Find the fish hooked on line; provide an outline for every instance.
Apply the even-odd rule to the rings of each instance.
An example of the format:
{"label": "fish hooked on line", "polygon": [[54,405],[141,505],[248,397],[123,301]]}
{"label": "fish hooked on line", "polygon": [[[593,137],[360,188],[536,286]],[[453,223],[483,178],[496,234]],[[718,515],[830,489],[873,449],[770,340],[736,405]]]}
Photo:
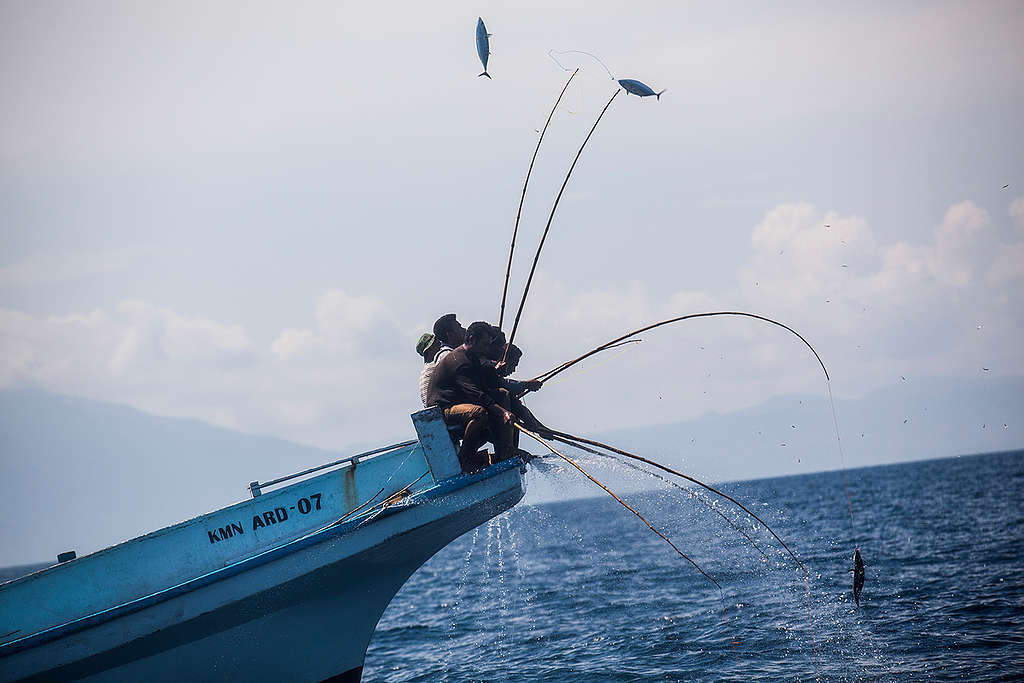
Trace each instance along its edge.
{"label": "fish hooked on line", "polygon": [[[526,281],[507,341],[503,332],[505,307],[507,300],[510,272],[521,214],[531,174],[544,134],[568,87],[579,69],[576,70],[563,87],[543,129],[539,130],[540,135],[525,180],[514,227],[505,276],[497,327],[489,326],[497,331],[490,334],[491,338],[501,337],[500,343],[480,339],[471,329],[466,334],[463,347],[472,349],[478,346],[490,348],[495,345],[498,349],[496,355],[488,353],[487,358],[494,361],[493,368],[500,373],[510,360],[510,354],[515,348],[513,342],[516,336],[537,266],[557,209],[574,170],[584,150],[606,112],[621,89],[640,98],[654,96],[658,101],[665,90],[656,91],[645,83],[636,79],[620,79],[616,81],[619,86],[604,105],[576,153],[557,193],[543,229]],[[709,575],[662,533],[636,511],[619,498],[606,486],[597,481],[577,463],[554,448],[549,442],[553,436],[556,440],[592,452],[581,444],[586,444],[607,450],[611,453],[637,460],[702,486],[709,492],[729,500],[764,527],[792,558],[802,572],[808,599],[808,607],[811,623],[811,649],[815,650],[808,570],[782,539],[759,517],[752,510],[726,494],[691,477],[651,461],[610,446],[548,429],[533,419],[538,425],[533,425],[524,418],[521,422],[507,407],[493,413],[501,412],[502,426],[492,426],[493,433],[503,440],[505,431],[513,432],[513,427],[537,440],[551,451],[552,455],[566,462],[615,498],[638,517],[656,534],[721,590],[719,582]],[[519,385],[532,384],[537,386],[527,387],[525,391],[537,391],[545,382],[595,354],[623,344],[631,344],[637,341],[636,336],[654,328],[688,319],[716,316],[742,316],[761,320],[785,329],[799,338],[811,351],[822,369],[829,387],[830,379],[829,372],[820,356],[806,339],[792,328],[782,323],[760,315],[738,311],[715,311],[680,316],[652,324],[616,338],[570,361],[563,363],[535,378],[526,382],[518,381]],[[478,53],[485,70],[481,75],[490,78],[487,68],[489,53],[489,35],[481,18],[477,20],[477,43]],[[858,560],[861,571],[854,575],[855,599],[859,600],[860,593],[863,587],[863,562],[858,548],[855,554],[855,566]],[[510,452],[508,447],[495,442],[495,454]],[[742,529],[735,526],[762,555],[767,556]],[[838,426],[833,400],[832,405],[833,417],[836,424],[836,438],[839,443]],[[727,523],[732,521],[713,508]],[[616,80],[608,68],[604,67],[610,78]],[[548,54],[557,63],[553,50]],[[487,324],[481,321],[470,327]],[[853,519],[851,502],[850,506],[851,524]],[[517,446],[511,453],[520,452]],[[842,459],[842,447],[840,443],[840,456]],[[829,388],[829,397],[831,402],[831,388]],[[815,654],[815,670],[817,665]],[[849,502],[849,489],[847,495]]]}
{"label": "fish hooked on line", "polygon": [[651,88],[642,82],[634,79],[621,79],[617,81],[627,93],[636,95],[639,97],[655,96],[660,102],[660,95],[664,93],[666,89],[656,92]]}
{"label": "fish hooked on line", "polygon": [[854,566],[852,571],[853,575],[853,594],[857,605],[859,606],[859,600],[865,579],[865,566],[859,548],[856,548],[854,555]]}
{"label": "fish hooked on line", "polygon": [[[837,447],[839,452],[852,528],[854,523],[853,508],[846,475],[845,460],[843,452],[834,400],[832,396],[830,375],[821,357],[810,343],[797,331],[785,324],[767,317],[756,314],[739,311],[714,311],[710,312],[684,315],[650,324],[615,338],[570,361],[564,363],[534,378],[534,381],[546,382],[575,364],[584,360],[592,355],[631,338],[659,327],[687,320],[709,317],[728,316],[747,317],[763,321],[782,328],[796,336],[812,353],[818,362],[824,374],[833,418]],[[801,563],[800,567],[804,570],[806,580],[807,574]],[[781,443],[779,447],[785,447],[786,443]],[[797,562],[796,556],[790,553]],[[782,541],[776,536],[777,540]]]}

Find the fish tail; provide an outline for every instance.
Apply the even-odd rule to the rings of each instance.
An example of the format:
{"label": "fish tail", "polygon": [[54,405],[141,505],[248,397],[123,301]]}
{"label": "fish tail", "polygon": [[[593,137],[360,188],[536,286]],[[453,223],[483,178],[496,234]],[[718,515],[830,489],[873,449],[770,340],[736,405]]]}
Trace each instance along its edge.
{"label": "fish tail", "polygon": [[480,74],[478,74],[478,77],[485,76],[489,79],[493,79],[492,78],[486,70]]}
{"label": "fish tail", "polygon": [[656,99],[660,101],[660,95],[664,93],[667,89],[663,89],[663,90],[657,93],[656,94]]}

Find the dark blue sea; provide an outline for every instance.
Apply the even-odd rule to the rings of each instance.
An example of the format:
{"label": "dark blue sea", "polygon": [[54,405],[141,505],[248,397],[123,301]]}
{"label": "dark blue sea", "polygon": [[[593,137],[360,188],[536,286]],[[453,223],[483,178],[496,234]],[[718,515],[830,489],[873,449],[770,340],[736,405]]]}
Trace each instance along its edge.
{"label": "dark blue sea", "polygon": [[[1024,678],[1024,451],[856,469],[848,472],[856,522],[851,525],[840,471],[728,484],[721,487],[756,512],[785,540],[809,571],[812,625],[803,573],[773,538],[729,504],[651,480],[660,487],[625,499],[722,585],[722,592],[635,517],[609,497],[517,507],[469,533],[440,552],[414,575],[387,609],[367,652],[363,681],[452,681],[813,680],[1007,680]],[[641,474],[588,456],[581,460],[611,485],[629,483]],[[854,546],[860,546],[867,567],[860,607],[853,602],[851,569]],[[580,476],[547,460],[539,462],[527,478]],[[713,505],[747,533],[760,551],[705,503]]]}

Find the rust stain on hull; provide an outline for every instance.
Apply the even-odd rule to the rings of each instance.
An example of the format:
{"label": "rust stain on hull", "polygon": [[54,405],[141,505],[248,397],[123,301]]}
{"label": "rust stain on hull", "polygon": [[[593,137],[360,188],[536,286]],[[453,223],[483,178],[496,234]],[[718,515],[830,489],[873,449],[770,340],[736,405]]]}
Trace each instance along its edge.
{"label": "rust stain on hull", "polygon": [[352,465],[344,471],[343,482],[343,490],[345,502],[345,508],[346,512],[351,510],[359,505],[359,499],[355,476],[357,464],[352,461]]}

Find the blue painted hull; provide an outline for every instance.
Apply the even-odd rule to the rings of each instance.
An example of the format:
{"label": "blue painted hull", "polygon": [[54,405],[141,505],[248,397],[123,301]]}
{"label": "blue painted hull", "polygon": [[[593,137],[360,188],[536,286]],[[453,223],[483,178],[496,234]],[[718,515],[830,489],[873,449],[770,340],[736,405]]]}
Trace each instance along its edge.
{"label": "blue painted hull", "polygon": [[[358,681],[366,648],[378,621],[393,596],[420,565],[455,538],[516,504],[524,494],[520,461],[505,461],[474,475],[455,474],[436,481],[432,475],[451,465],[454,452],[446,438],[433,445],[424,437],[421,444],[310,479],[0,586],[0,643],[0,680],[94,680],[98,681],[265,680],[320,681],[338,677]],[[400,499],[386,506],[359,507],[384,490],[385,495],[404,489],[417,473],[423,478]]]}

